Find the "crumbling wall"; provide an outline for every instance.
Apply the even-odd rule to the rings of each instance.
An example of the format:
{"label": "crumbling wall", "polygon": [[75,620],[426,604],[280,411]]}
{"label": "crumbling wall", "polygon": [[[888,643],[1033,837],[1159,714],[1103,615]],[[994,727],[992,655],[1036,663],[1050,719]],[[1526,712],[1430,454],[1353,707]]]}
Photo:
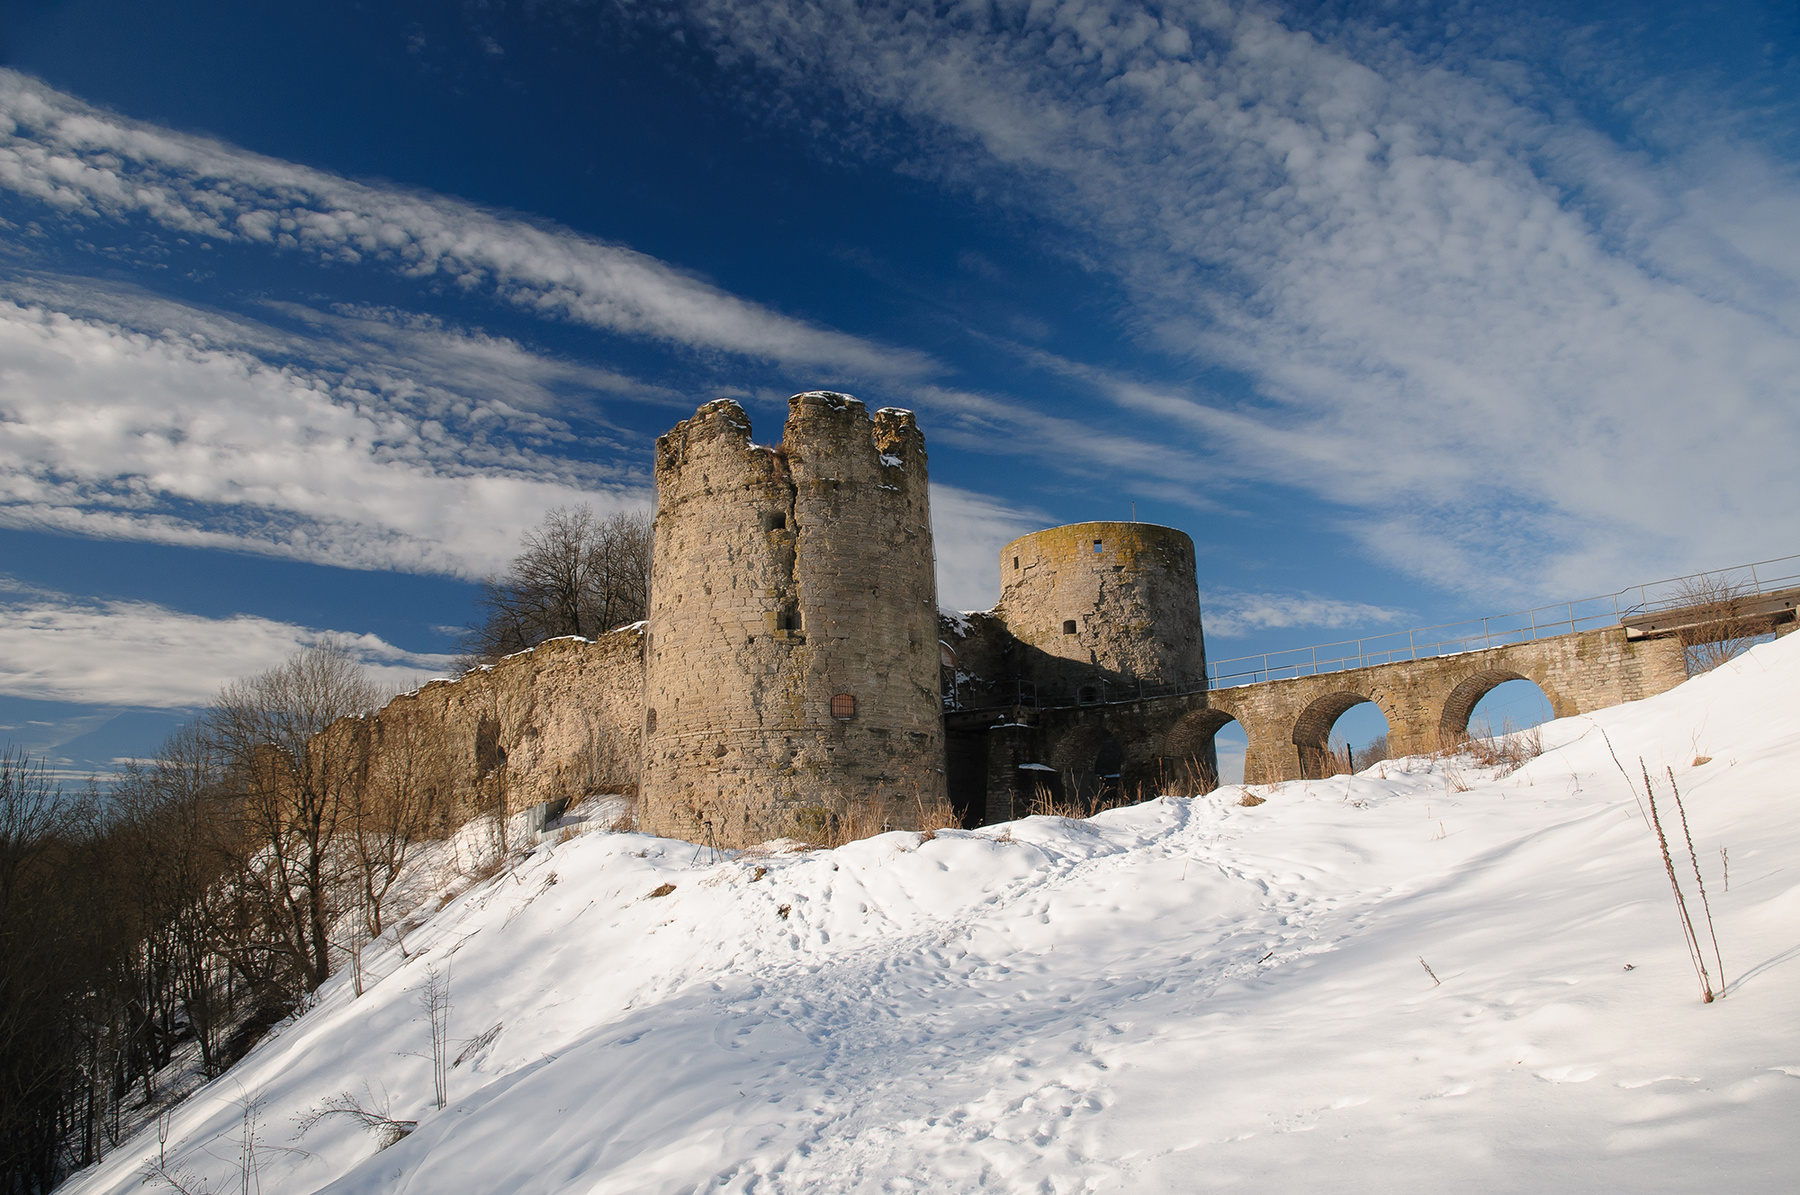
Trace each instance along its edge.
{"label": "crumbling wall", "polygon": [[440,680],[395,698],[370,718],[344,719],[327,730],[325,736],[366,735],[370,783],[407,786],[428,796],[438,828],[454,827],[475,814],[502,809],[511,814],[550,799],[578,797],[596,791],[630,791],[638,783],[643,682],[642,625],[618,630],[592,641],[572,637],[552,640],[454,680]]}

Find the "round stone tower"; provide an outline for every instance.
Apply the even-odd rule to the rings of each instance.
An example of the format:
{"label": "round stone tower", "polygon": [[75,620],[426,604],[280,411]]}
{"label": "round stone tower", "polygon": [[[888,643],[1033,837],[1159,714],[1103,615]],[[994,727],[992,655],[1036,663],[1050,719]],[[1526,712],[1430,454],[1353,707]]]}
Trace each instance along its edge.
{"label": "round stone tower", "polygon": [[1134,522],[1087,522],[1049,529],[1021,537],[1001,550],[1002,594],[996,611],[1023,650],[1016,667],[1018,675],[1050,691],[1076,691],[1095,683],[1157,685],[1199,680],[1205,677],[1205,656],[1192,540],[1174,528]]}
{"label": "round stone tower", "polygon": [[911,412],[885,408],[871,418],[860,401],[845,395],[813,391],[792,397],[781,445],[753,446],[748,417],[735,401],[711,402],[657,441],[655,469],[658,497],[646,659],[644,750],[639,813],[646,831],[735,846],[791,833],[818,834],[851,803],[867,802],[894,828],[909,827],[921,803],[942,800],[945,791],[934,569],[925,445]]}

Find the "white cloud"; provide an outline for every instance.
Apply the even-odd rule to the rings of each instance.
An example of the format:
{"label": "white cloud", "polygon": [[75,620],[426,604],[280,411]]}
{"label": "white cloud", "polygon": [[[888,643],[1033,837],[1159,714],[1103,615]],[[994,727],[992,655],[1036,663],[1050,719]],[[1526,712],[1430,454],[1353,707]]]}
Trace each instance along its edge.
{"label": "white cloud", "polygon": [[[0,695],[96,705],[190,709],[205,704],[229,681],[278,665],[294,652],[319,643],[329,632],[246,615],[216,620],[141,602],[90,602],[62,595],[0,588]],[[405,652],[370,634],[339,634],[334,636],[362,662],[372,681],[391,688],[409,688],[444,671],[451,657]]]}
{"label": "white cloud", "polygon": [[1203,625],[1208,639],[1240,637],[1262,631],[1299,627],[1310,632],[1348,627],[1391,626],[1406,616],[1400,611],[1370,604],[1341,601],[1304,593],[1276,593],[1215,589],[1202,594]]}
{"label": "white cloud", "polygon": [[[246,349],[215,347],[208,337],[179,327],[156,334],[0,300],[0,524],[249,550],[347,566],[482,575],[510,560],[520,533],[551,507],[586,501],[605,509],[646,506],[642,472],[575,463],[530,447],[534,440],[553,450],[570,436],[566,424],[508,401],[500,384],[485,386],[469,358],[485,358],[495,374],[516,369],[515,398],[572,369],[533,358],[511,343],[437,328],[396,328],[380,321],[349,321],[359,336],[396,336],[405,357],[371,351],[347,373],[271,364]],[[229,328],[239,343],[276,334],[239,320]],[[467,384],[460,393],[433,384],[460,370]]]}
{"label": "white cloud", "polygon": [[[1488,591],[1595,589],[1622,576],[1746,559],[1786,547],[1800,484],[1800,316],[1800,181],[1717,127],[1705,146],[1655,156],[1619,147],[1550,98],[1515,95],[1508,70],[1420,58],[1377,29],[1317,37],[1264,4],[1087,2],[954,7],[833,0],[692,0],[686,7],[723,55],[773,74],[751,85],[770,95],[841,90],[853,112],[815,127],[903,160],[903,167],[1012,197],[1066,227],[1071,252],[1118,278],[1132,299],[1124,318],[1147,343],[1180,360],[1236,367],[1255,381],[1256,401],[1226,402],[1214,395],[1102,393],[1170,429],[1171,453],[1204,452],[1213,480],[1280,482],[1363,511],[1360,533],[1381,554],[1435,580]],[[910,145],[870,139],[855,115],[899,116],[915,130]]]}
{"label": "white cloud", "polygon": [[[620,400],[688,413],[695,397],[612,371],[547,358],[511,341],[402,311],[266,303],[270,322],[203,310],[131,288],[84,278],[16,272],[0,278],[0,410],[0,524],[276,553],[334,564],[480,575],[509,558],[518,532],[555,504],[642,505],[647,497],[647,445],[634,435],[583,449],[611,449],[615,467],[571,461],[575,413],[605,429],[605,401]],[[0,185],[86,220],[150,221],[195,239],[245,244],[424,277],[448,277],[544,317],[573,319],[612,331],[866,380],[938,418],[931,437],[1022,456],[1055,454],[1069,472],[1106,477],[1115,488],[1203,505],[1197,455],[1157,441],[1049,415],[1007,396],[943,388],[926,379],[944,368],[927,357],[783,317],[633,251],[439,197],[374,187],[110,115],[16,73],[0,70]]]}
{"label": "white cloud", "polygon": [[932,526],[936,553],[938,600],[940,607],[957,610],[990,609],[999,599],[998,552],[1009,540],[1052,524],[1052,519],[983,494],[937,483],[931,485]]}
{"label": "white cloud", "polygon": [[418,278],[445,278],[464,290],[485,293],[530,312],[693,348],[725,351],[802,369],[840,371],[851,377],[905,379],[939,370],[926,354],[888,347],[780,314],[637,251],[503,215],[445,197],[372,186],[105,113],[16,72],[0,69],[0,185],[80,218],[145,219],[201,242],[257,244],[345,264],[369,262]]}

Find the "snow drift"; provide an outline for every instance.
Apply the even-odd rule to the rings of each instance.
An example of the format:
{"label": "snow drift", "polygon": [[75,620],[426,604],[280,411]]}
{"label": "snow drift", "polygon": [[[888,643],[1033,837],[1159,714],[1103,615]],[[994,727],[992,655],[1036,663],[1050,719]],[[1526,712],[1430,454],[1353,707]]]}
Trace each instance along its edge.
{"label": "snow drift", "polygon": [[[1726,1178],[1734,1191],[1792,1191],[1800,1135],[1800,636],[1793,635],[1654,699],[1544,726],[1545,754],[1505,778],[1431,760],[1390,761],[1362,775],[1256,789],[1267,803],[1246,808],[1239,788],[1112,811],[1085,823],[1040,817],[979,831],[884,835],[834,851],[713,857],[691,844],[601,831],[543,843],[513,869],[465,893],[369,960],[364,996],[339,975],[311,1008],[171,1115],[161,1156],[190,1189],[240,1190],[247,1104],[256,1108],[254,1177],[262,1193],[974,1191],[1417,1190],[1688,1190]],[[1684,795],[1727,967],[1727,997],[1702,1005],[1658,847],[1614,754],[1631,770],[1672,768]],[[160,1146],[153,1130],[64,1187],[81,1195],[139,1190]],[[429,1026],[419,997],[431,973],[447,976],[452,1004],[448,1107],[435,1107]],[[391,1147],[343,1115],[300,1126],[343,1093],[419,1126]]]}

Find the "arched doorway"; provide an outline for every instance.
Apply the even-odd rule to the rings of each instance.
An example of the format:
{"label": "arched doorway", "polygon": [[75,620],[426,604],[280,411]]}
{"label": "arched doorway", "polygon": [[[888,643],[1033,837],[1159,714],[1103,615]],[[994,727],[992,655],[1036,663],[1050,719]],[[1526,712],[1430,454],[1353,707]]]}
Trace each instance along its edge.
{"label": "arched doorway", "polygon": [[1124,791],[1123,776],[1125,764],[1125,752],[1118,739],[1109,733],[1095,754],[1089,773],[1081,779],[1081,797],[1084,805],[1091,810],[1121,803]]}
{"label": "arched doorway", "polygon": [[1155,762],[1158,795],[1202,795],[1224,784],[1242,783],[1247,742],[1245,730],[1230,713],[1214,708],[1187,713],[1170,728]]}
{"label": "arched doorway", "polygon": [[1298,755],[1301,777],[1313,779],[1362,770],[1387,757],[1389,722],[1385,712],[1374,699],[1363,694],[1345,691],[1326,695],[1312,702],[1297,719],[1292,736]]}

